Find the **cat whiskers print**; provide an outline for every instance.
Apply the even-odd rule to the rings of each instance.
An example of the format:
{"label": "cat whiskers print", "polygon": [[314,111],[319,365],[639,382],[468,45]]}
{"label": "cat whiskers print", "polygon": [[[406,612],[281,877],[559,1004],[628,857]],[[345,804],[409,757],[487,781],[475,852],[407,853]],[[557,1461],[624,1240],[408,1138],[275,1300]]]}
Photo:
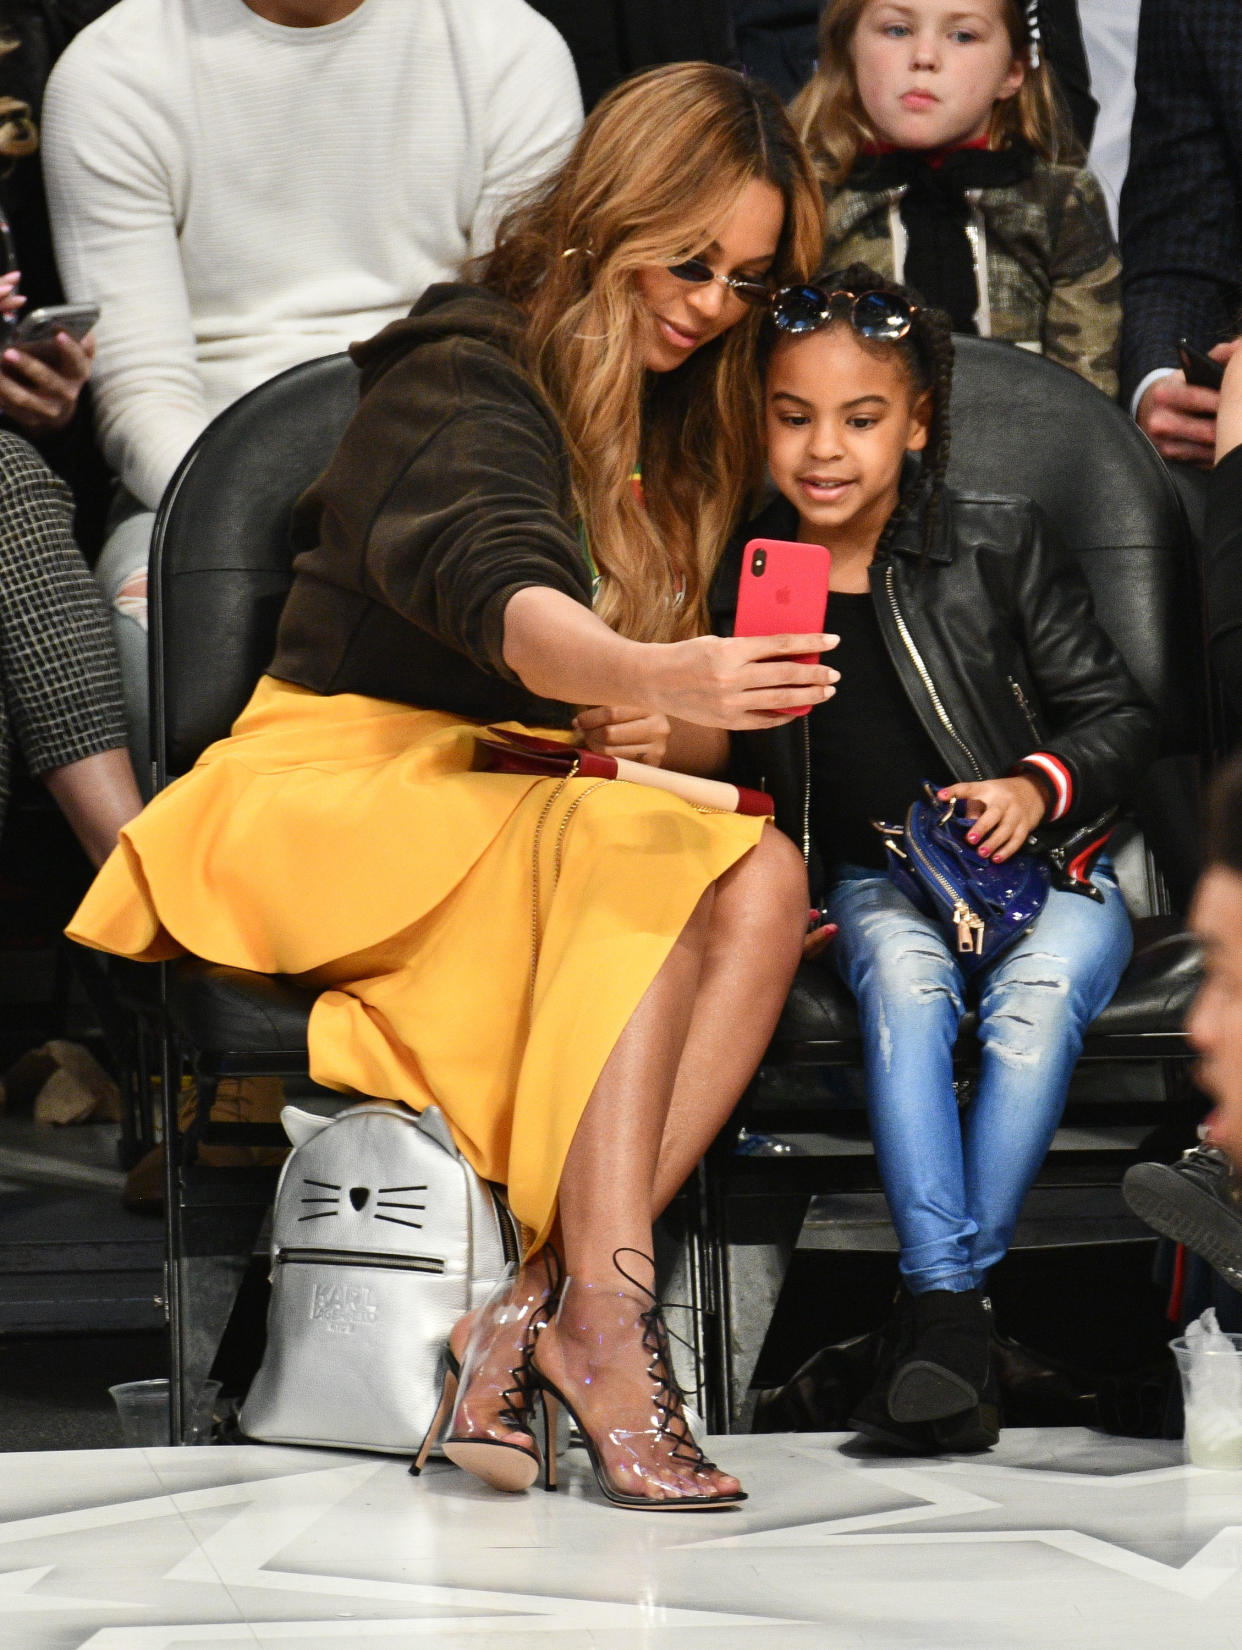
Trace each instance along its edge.
{"label": "cat whiskers print", "polygon": [[[423,1222],[404,1218],[400,1215],[382,1213],[383,1210],[401,1210],[410,1213],[425,1212],[425,1204],[393,1201],[395,1197],[428,1190],[425,1183],[421,1185],[381,1187],[372,1192],[371,1188],[360,1186],[351,1187],[348,1192],[349,1202],[355,1212],[361,1213],[374,1195],[372,1219],[378,1221],[401,1225],[422,1230]],[[329,1204],[333,1206],[298,1216],[299,1223],[340,1217],[343,1188],[340,1184],[305,1178],[302,1183],[305,1188],[314,1188],[299,1200],[302,1205]]]}

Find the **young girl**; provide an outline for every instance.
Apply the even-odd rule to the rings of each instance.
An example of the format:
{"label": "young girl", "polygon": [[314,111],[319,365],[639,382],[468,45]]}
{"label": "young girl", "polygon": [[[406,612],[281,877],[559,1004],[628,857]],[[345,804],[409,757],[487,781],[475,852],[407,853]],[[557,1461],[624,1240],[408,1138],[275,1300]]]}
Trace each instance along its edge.
{"label": "young girl", "polygon": [[[840,637],[838,694],[801,724],[742,740],[777,799],[777,817],[800,841],[808,820],[813,892],[838,933],[830,952],[859,1004],[869,1113],[880,1171],[901,1247],[902,1291],[879,1384],[857,1413],[861,1429],[915,1448],[980,1447],[996,1439],[996,1415],[986,1412],[989,1365],[988,1271],[1005,1254],[1020,1208],[1055,1131],[1084,1030],[1113,994],[1132,949],[1127,913],[1106,861],[1085,881],[1089,853],[1153,755],[1154,714],[1095,618],[1082,572],[1060,552],[1047,522],[1028,500],[956,493],[945,486],[952,349],[948,321],[861,265],[777,295],[767,389],[769,467],[781,495],[733,543],[721,580],[730,579],[746,539],[757,536],[821,543],[833,553],[828,623]],[[901,821],[927,779],[966,803],[979,855],[1003,862],[1033,834],[1077,875],[1060,875],[1034,927],[968,984],[947,931],[917,910],[889,879],[874,819]],[[967,1002],[977,1006],[981,1063],[975,1095],[959,1120],[953,1049]]]}
{"label": "young girl", "polygon": [[1115,397],[1120,327],[1120,265],[1099,185],[1091,174],[1065,161],[1075,145],[1038,40],[1038,0],[830,0],[820,26],[818,70],[794,105],[794,118],[815,159],[829,204],[825,262],[831,268],[862,259],[949,313],[955,330],[1004,339],[1047,354]]}

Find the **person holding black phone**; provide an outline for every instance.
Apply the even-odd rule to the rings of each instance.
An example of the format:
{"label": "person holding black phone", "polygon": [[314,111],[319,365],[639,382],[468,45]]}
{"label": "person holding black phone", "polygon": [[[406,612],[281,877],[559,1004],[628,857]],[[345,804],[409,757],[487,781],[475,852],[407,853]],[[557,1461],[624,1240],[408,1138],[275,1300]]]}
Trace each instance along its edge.
{"label": "person holding black phone", "polygon": [[235,726],[131,823],[70,926],[81,942],[150,961],[180,949],[303,979],[319,993],[308,1024],[310,1071],[332,1087],[441,1109],[464,1155],[484,1178],[504,1184],[525,1236],[525,1263],[494,1305],[456,1323],[445,1350],[449,1458],[498,1488],[528,1488],[541,1465],[533,1421],[540,1391],[575,1410],[603,1496],[631,1510],[734,1504],[739,1482],[706,1460],[688,1429],[654,1292],[651,1226],[728,1117],[766,1046],[796,968],[807,918],[806,876],[794,846],[758,816],[702,810],[654,785],[499,767],[478,745],[489,724],[575,748],[703,775],[727,761],[729,728],[768,726],[833,693],[832,667],[796,659],[832,647],[823,633],[747,640],[710,635],[705,593],[729,529],[750,507],[763,476],[755,350],[771,289],[810,268],[823,238],[821,198],[804,152],[775,96],[726,68],[687,63],[632,78],[597,105],[566,161],[501,220],[494,250],[352,352],[361,370],[359,405],[328,468],[296,507],[294,576],[271,664]]}
{"label": "person holding black phone", "polygon": [[[57,329],[37,354],[26,349],[17,334],[18,318],[28,302],[22,290],[17,246],[0,203],[0,415],[36,441],[63,431],[73,419],[81,392],[89,377],[95,348],[89,327],[77,332]],[[37,134],[29,105],[19,99],[0,94],[0,166],[29,158],[37,148]],[[17,40],[0,40],[0,61],[21,47]]]}

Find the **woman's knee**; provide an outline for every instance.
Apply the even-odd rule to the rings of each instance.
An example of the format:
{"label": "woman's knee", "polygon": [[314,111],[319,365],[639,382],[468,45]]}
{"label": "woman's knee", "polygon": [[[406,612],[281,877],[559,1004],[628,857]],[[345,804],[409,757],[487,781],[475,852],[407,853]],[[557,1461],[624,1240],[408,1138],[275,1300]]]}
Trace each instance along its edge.
{"label": "woman's knee", "polygon": [[719,881],[718,889],[729,905],[748,913],[755,919],[795,927],[801,935],[805,930],[809,901],[806,867],[800,852],[789,838],[773,826],[765,828],[754,848]]}

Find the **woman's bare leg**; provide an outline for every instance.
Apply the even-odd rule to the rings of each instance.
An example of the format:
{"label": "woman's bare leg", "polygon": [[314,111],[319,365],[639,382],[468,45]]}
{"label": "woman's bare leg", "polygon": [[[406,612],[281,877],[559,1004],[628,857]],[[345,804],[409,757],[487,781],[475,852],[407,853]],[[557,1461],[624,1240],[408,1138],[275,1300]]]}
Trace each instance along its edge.
{"label": "woman's bare leg", "polygon": [[653,1217],[663,1213],[728,1119],[754,1073],[775,1028],[801,956],[807,907],[805,870],[797,848],[779,832],[769,828],[758,847],[719,879],[692,1017],[677,1072],[654,1180]]}
{"label": "woman's bare leg", "polygon": [[[651,1266],[651,1191],[665,1118],[691,1016],[715,891],[707,890],[608,1057],[573,1138],[560,1185],[556,1241],[568,1271],[583,1279],[608,1278],[624,1284],[612,1260],[618,1249],[632,1250],[630,1270],[643,1289],[654,1288]],[[487,1435],[497,1442],[533,1451],[533,1441],[497,1417],[497,1394],[513,1388],[516,1370],[524,1355],[529,1318],[550,1292],[551,1269],[544,1251],[529,1257],[503,1296],[481,1322],[450,1429],[451,1437]],[[474,1312],[455,1325],[449,1344],[460,1360],[475,1329]]]}
{"label": "woman's bare leg", "polygon": [[115,846],[120,829],[141,811],[143,804],[136,782],[128,750],[120,748],[105,751],[45,772],[41,777],[93,865],[99,868]]}
{"label": "woman's bare leg", "polygon": [[[706,893],[612,1052],[589,1101],[567,1157],[559,1192],[559,1215],[567,1272],[579,1287],[539,1342],[538,1362],[544,1373],[590,1408],[581,1418],[599,1440],[620,1430],[634,1440],[651,1426],[650,1354],[638,1328],[601,1363],[601,1340],[618,1335],[618,1297],[653,1289],[651,1213],[668,1202],[732,1109],[766,1044],[797,964],[805,924],[806,888],[801,862],[789,841],[768,830],[754,850]],[[674,1459],[666,1439],[629,1483],[652,1498],[737,1492],[736,1479]],[[638,1446],[631,1444],[617,1455],[628,1462]],[[614,1259],[621,1250],[626,1277]]]}

